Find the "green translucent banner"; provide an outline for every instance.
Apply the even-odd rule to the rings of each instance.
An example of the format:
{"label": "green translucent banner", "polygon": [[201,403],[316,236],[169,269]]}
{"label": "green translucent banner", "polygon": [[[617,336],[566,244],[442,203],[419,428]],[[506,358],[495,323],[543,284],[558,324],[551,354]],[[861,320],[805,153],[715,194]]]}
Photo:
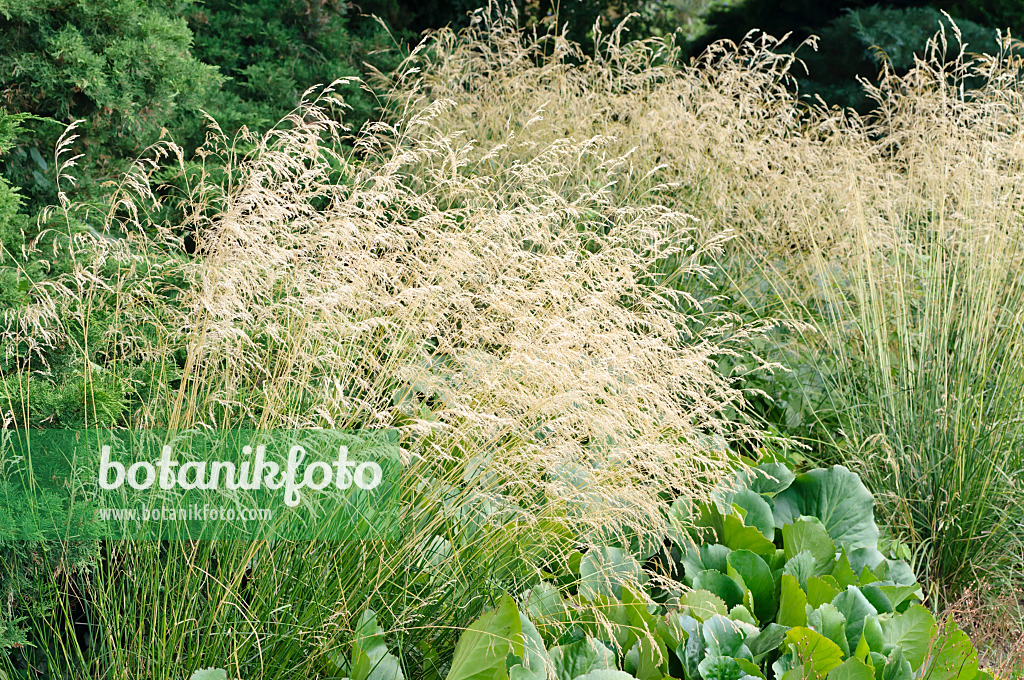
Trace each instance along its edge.
{"label": "green translucent banner", "polygon": [[232,430],[172,432],[164,430],[0,430],[0,542],[15,540],[322,540],[388,540],[399,528],[401,460],[396,433],[389,431],[285,430]]}

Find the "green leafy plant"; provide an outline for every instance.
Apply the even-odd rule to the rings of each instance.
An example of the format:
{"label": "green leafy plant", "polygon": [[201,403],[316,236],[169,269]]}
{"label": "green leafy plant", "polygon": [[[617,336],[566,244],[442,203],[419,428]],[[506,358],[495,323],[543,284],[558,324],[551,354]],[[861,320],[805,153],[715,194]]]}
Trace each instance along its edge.
{"label": "green leafy plant", "polygon": [[[875,680],[982,680],[991,676],[979,670],[977,651],[951,621],[941,626],[929,610],[917,602],[923,594],[907,562],[885,557],[878,549],[878,532],[873,513],[873,498],[857,475],[841,466],[816,469],[797,475],[782,463],[767,463],[738,472],[712,502],[695,504],[681,498],[672,505],[673,555],[689,590],[659,605],[639,588],[642,567],[619,548],[581,554],[569,588],[543,582],[524,595],[524,612],[507,596],[469,628],[459,642],[448,680],[487,678],[556,678],[624,677],[654,680],[670,677],[691,680]],[[599,589],[592,585],[596,573],[604,574]]]}
{"label": "green leafy plant", "polygon": [[383,632],[377,622],[376,612],[366,608],[357,621],[349,655],[339,652],[334,654],[329,663],[337,674],[351,680],[405,680],[398,657],[388,651]]}

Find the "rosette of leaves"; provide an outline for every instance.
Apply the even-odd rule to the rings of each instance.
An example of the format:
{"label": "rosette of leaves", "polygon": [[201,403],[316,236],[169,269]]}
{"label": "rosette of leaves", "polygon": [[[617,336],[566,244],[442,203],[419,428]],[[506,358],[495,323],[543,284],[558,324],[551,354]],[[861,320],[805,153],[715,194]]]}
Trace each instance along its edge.
{"label": "rosette of leaves", "polygon": [[[856,474],[839,465],[797,475],[778,462],[739,472],[714,502],[688,510],[684,501],[676,501],[675,514],[688,516],[693,526],[688,543],[680,542],[679,560],[686,583],[694,589],[684,598],[698,634],[704,636],[710,624],[715,637],[726,619],[748,627],[740,644],[713,647],[689,642],[691,650],[681,649],[687,680],[737,680],[745,674],[761,678],[835,680],[909,680],[916,678],[971,680],[987,675],[978,670],[977,653],[963,633],[948,626],[941,630],[929,610],[919,604],[921,589],[906,561],[887,559],[878,549],[878,531],[873,512],[873,497]],[[735,663],[718,658],[724,649]]]}
{"label": "rosette of leaves", "polygon": [[856,475],[840,465],[796,475],[783,464],[771,463],[738,472],[712,502],[692,507],[683,499],[673,505],[675,553],[689,590],[677,605],[659,605],[641,592],[645,581],[640,563],[622,548],[591,549],[570,564],[572,579],[540,584],[525,595],[523,612],[509,596],[478,620],[459,640],[448,680],[554,678],[561,680],[613,678],[713,680],[988,680],[989,674],[979,670],[977,653],[965,634],[950,624],[940,626],[928,609],[918,603],[923,593],[906,561],[887,559],[878,549],[872,497]]}

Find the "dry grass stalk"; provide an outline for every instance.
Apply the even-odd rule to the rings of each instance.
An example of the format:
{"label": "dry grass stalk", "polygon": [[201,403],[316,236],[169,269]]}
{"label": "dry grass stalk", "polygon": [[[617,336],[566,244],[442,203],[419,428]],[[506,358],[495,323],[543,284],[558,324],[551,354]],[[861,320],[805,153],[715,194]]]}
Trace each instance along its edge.
{"label": "dry grass stalk", "polygon": [[1024,595],[1020,588],[996,589],[989,584],[965,590],[945,611],[970,638],[979,651],[981,666],[998,678],[1008,678],[1017,677],[1024,666],[1024,612],[1022,606]]}

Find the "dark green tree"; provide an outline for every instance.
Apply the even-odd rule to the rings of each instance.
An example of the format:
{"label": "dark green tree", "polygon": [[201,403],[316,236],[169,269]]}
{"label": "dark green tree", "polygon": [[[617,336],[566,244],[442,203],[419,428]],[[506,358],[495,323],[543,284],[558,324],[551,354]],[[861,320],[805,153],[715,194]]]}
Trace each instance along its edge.
{"label": "dark green tree", "polygon": [[[201,62],[191,54],[191,33],[182,15],[191,0],[0,0],[0,97],[9,110],[37,116],[24,127],[33,141],[22,141],[6,163],[6,176],[21,187],[32,204],[52,199],[52,186],[47,159],[63,126],[77,119],[83,119],[81,149],[87,155],[80,179],[87,181],[120,171],[126,159],[134,158],[159,137],[161,129],[179,113],[199,110],[223,82],[216,68]],[[37,118],[51,118],[55,123],[46,124]]]}
{"label": "dark green tree", "polygon": [[[261,130],[274,124],[295,107],[304,91],[315,85],[327,85],[339,78],[363,76],[366,61],[383,70],[397,63],[397,52],[387,50],[395,44],[375,20],[349,13],[345,3],[335,0],[253,0],[243,5],[231,0],[207,0],[187,11],[188,23],[194,34],[193,56],[206,64],[215,65],[228,80],[211,98],[206,109],[226,131],[230,132],[244,125]],[[349,109],[342,116],[354,130],[376,115],[377,103],[373,95],[355,83],[338,89]],[[190,132],[190,141],[195,141],[195,127]]]}

